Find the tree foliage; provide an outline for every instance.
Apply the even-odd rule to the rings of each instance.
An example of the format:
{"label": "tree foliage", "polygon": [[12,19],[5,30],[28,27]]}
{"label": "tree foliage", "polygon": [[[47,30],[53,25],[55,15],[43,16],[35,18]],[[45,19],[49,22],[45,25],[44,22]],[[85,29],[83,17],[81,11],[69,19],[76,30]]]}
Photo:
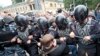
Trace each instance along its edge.
{"label": "tree foliage", "polygon": [[73,4],[73,1],[75,1],[75,5],[81,4],[85,4],[86,6],[86,3],[90,10],[91,9],[95,9],[96,6],[99,2],[100,4],[100,0],[64,0],[65,9],[66,8],[70,8],[70,4]]}

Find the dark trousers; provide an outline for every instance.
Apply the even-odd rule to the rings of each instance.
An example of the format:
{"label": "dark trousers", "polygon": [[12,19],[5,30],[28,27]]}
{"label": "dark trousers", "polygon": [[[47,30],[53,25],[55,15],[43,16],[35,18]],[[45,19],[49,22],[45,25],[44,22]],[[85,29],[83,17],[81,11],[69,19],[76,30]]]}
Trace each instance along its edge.
{"label": "dark trousers", "polygon": [[100,42],[98,45],[97,43],[96,49],[96,53],[97,55],[95,56],[100,56]]}
{"label": "dark trousers", "polygon": [[0,56],[4,56],[4,48],[0,46]]}
{"label": "dark trousers", "polygon": [[28,51],[30,55],[31,56],[39,56],[38,53],[38,46],[36,45],[31,45],[30,47],[29,45]]}
{"label": "dark trousers", "polygon": [[4,47],[5,51],[4,52],[4,56],[26,56],[26,53],[24,49],[23,49],[18,45],[14,46],[6,47]]}
{"label": "dark trousers", "polygon": [[38,51],[38,46],[36,44],[32,44],[30,45],[22,45],[23,48],[28,52],[30,56],[39,56]]}
{"label": "dark trousers", "polygon": [[69,49],[71,54],[69,55],[73,56],[77,56],[77,47],[74,45],[68,45]]}
{"label": "dark trousers", "polygon": [[91,49],[85,48],[80,48],[79,46],[78,51],[78,56],[96,56],[96,49],[95,48]]}

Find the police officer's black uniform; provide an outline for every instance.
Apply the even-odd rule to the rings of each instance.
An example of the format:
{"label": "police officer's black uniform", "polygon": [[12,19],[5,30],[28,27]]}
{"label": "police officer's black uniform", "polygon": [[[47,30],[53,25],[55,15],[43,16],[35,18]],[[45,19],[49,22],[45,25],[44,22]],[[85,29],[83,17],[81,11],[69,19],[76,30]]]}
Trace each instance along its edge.
{"label": "police officer's black uniform", "polygon": [[[36,39],[33,34],[35,30],[34,29],[34,28],[29,27],[29,25],[28,18],[25,16],[21,15],[17,15],[15,18],[15,22],[16,22],[18,29],[17,27],[18,37],[19,38],[22,40],[22,44],[20,44],[21,46],[22,47],[28,52],[30,56],[38,56],[38,47],[36,41]],[[28,39],[29,41],[28,36],[32,35],[34,37],[30,40],[33,41],[29,44],[27,44]]]}
{"label": "police officer's black uniform", "polygon": [[[0,56],[15,56],[15,52],[18,56],[26,56],[25,51],[15,42],[14,41],[13,43],[9,41],[17,35],[17,34],[14,22],[11,17],[5,17],[3,20],[4,23],[3,26],[0,27],[1,28],[0,31],[0,36],[1,40],[0,38],[1,41],[0,42],[4,42],[0,45],[3,49],[4,48],[3,54],[1,55]],[[6,22],[6,20],[7,20],[7,21]]]}
{"label": "police officer's black uniform", "polygon": [[[100,35],[100,31],[98,22],[92,19],[87,18],[88,14],[88,8],[86,6],[82,5],[79,5],[75,7],[74,14],[76,20],[76,24],[74,23],[75,24],[73,28],[74,33],[75,31],[76,36],[79,36],[78,41],[78,56],[87,56],[85,55],[91,56],[95,56],[96,54],[96,42],[95,42],[99,35]],[[91,38],[91,40],[86,41],[82,39],[86,36],[90,36]]]}

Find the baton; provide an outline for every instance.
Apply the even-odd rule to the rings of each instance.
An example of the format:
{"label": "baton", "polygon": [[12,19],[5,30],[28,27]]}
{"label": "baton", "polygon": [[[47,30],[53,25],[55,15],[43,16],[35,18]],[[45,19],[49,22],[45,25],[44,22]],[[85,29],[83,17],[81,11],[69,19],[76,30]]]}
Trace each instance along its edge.
{"label": "baton", "polygon": [[[82,37],[80,36],[74,36],[77,38],[82,39]],[[70,37],[69,34],[64,35]]]}
{"label": "baton", "polygon": [[5,42],[0,42],[0,44],[4,44],[11,43],[11,41],[3,41]]}

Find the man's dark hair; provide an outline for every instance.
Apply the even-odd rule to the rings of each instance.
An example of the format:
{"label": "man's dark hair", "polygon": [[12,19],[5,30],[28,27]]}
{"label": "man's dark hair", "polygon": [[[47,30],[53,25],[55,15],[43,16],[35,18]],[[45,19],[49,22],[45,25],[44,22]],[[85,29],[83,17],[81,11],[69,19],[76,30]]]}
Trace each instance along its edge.
{"label": "man's dark hair", "polygon": [[62,11],[62,9],[60,8],[56,11],[59,13],[63,12]]}

